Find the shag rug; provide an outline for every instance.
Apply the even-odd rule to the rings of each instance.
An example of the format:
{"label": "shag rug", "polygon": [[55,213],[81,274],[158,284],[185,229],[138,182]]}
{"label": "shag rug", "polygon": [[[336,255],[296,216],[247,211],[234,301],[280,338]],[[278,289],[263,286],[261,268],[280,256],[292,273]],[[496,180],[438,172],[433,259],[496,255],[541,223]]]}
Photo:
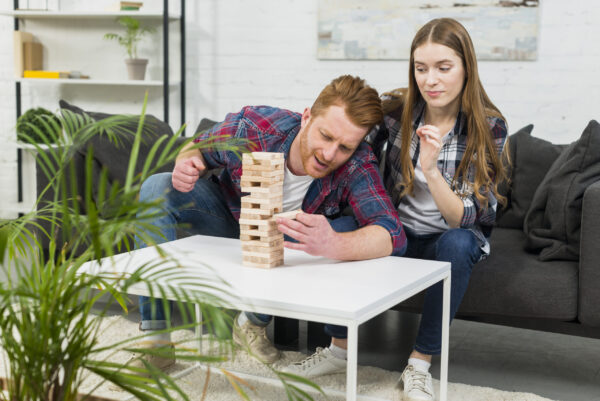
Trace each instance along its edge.
{"label": "shag rug", "polygon": [[[188,369],[193,365],[187,362],[178,362],[167,371],[172,377],[190,370],[177,379],[180,386],[188,395],[191,400],[222,401],[242,400],[228,380],[228,375],[222,371],[228,372],[241,379],[247,384],[244,388],[251,400],[283,401],[288,399],[283,388],[273,372],[267,367],[251,358],[244,351],[233,354],[227,362],[211,365],[207,379],[207,370],[203,368]],[[368,366],[358,366],[358,394],[369,400],[381,400],[400,401],[402,398],[395,386],[401,373]],[[455,383],[448,383],[448,401],[552,401],[534,394],[503,391],[491,388]],[[115,316],[103,319],[103,343],[109,344],[117,341],[125,336],[134,337],[139,335],[137,324],[122,317]],[[311,394],[315,400],[329,400],[336,401],[345,399],[345,374],[336,374],[313,379],[329,396],[325,397],[317,393]],[[130,399],[128,394],[115,388],[108,383],[104,383],[94,391],[94,395],[120,400]],[[281,360],[274,364],[273,368],[280,369],[288,364],[302,359],[306,356],[298,352],[285,351]],[[79,391],[85,394],[100,383],[100,377],[89,376]],[[172,340],[176,342],[193,338],[192,331],[181,330],[173,333]],[[114,362],[125,362],[131,356],[124,352],[120,352],[109,357]],[[218,346],[213,342],[206,340],[203,344],[203,352],[217,352]],[[256,380],[248,376],[253,375],[271,379]],[[439,394],[439,382],[434,380],[436,394]]]}

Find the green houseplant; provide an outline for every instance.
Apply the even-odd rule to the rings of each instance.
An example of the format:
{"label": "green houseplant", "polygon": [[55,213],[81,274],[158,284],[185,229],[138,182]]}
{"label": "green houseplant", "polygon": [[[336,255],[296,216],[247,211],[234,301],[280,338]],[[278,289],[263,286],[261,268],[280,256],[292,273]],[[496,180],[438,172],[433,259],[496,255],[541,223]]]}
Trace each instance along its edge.
{"label": "green houseplant", "polygon": [[148,59],[139,59],[137,53],[137,48],[138,44],[143,38],[145,34],[152,33],[154,29],[141,26],[140,21],[135,18],[128,16],[124,16],[117,18],[118,23],[122,25],[125,29],[125,33],[122,35],[115,33],[106,33],[103,38],[110,40],[117,40],[119,44],[123,46],[127,53],[128,57],[125,61],[128,69],[129,78],[135,80],[144,80],[146,68],[148,63]]}
{"label": "green houseplant", "polygon": [[[53,188],[53,201],[38,205],[37,209],[17,219],[0,221],[0,266],[6,280],[0,283],[0,345],[5,357],[5,378],[1,382],[6,392],[5,399],[19,401],[70,401],[94,398],[93,391],[104,382],[111,382],[141,400],[189,399],[174,379],[147,363],[141,368],[97,357],[107,351],[124,351],[146,354],[161,354],[162,350],[138,348],[135,344],[145,336],[122,338],[112,344],[99,344],[102,334],[100,322],[112,306],[118,305],[125,314],[129,311],[125,294],[132,285],[144,286],[157,297],[173,299],[184,323],[166,330],[191,329],[201,324],[207,325],[217,341],[222,341],[225,346],[220,354],[205,355],[189,344],[175,344],[176,359],[208,363],[224,361],[230,353],[230,341],[220,339],[230,331],[231,319],[217,293],[204,291],[209,284],[201,277],[186,277],[177,266],[176,256],[164,254],[162,259],[147,265],[139,266],[135,274],[126,277],[80,274],[79,269],[84,263],[113,255],[128,248],[134,235],[151,244],[150,233],[156,233],[156,228],[138,216],[157,213],[158,204],[141,202],[137,195],[142,182],[162,165],[171,161],[188,141],[178,146],[175,139],[180,135],[162,137],[155,142],[144,163],[142,171],[134,171],[142,138],[146,100],[140,117],[115,116],[99,121],[63,110],[58,122],[51,119],[43,121],[42,128],[34,127],[37,135],[57,137],[57,145],[40,154],[38,165],[50,179],[47,189]],[[84,171],[86,182],[84,193],[70,194],[67,177],[75,173],[71,160],[76,149],[85,145],[92,136],[103,135],[118,144],[118,127],[132,118],[139,118],[137,131],[129,134],[134,136],[125,183],[109,183],[105,170],[93,184],[92,170],[93,156],[89,150]],[[318,388],[305,380],[292,375],[276,372],[281,379],[290,400],[312,399],[310,395],[293,383],[299,382]],[[246,143],[229,140],[196,144],[197,148],[214,147],[239,152],[245,148]],[[194,288],[186,290],[157,284],[159,275],[174,281],[184,280]],[[248,388],[242,380],[228,373],[227,377],[243,399],[249,399]],[[82,395],[79,390],[91,375],[102,378],[101,383]],[[49,236],[48,252],[42,252],[39,236]],[[200,305],[203,321],[195,320],[194,306]],[[58,242],[53,234],[60,225],[64,241]],[[38,223],[43,220],[51,223],[47,231]],[[99,188],[94,202],[92,194],[92,184]],[[174,262],[176,267],[166,267],[168,262]]]}
{"label": "green houseplant", "polygon": [[28,143],[33,142],[38,143],[42,143],[48,140],[52,143],[56,142],[56,138],[47,135],[43,136],[38,135],[35,129],[35,126],[39,130],[44,128],[43,121],[46,120],[51,119],[56,123],[60,123],[58,117],[48,110],[39,106],[38,108],[31,108],[18,118],[16,127],[17,135],[17,140]]}

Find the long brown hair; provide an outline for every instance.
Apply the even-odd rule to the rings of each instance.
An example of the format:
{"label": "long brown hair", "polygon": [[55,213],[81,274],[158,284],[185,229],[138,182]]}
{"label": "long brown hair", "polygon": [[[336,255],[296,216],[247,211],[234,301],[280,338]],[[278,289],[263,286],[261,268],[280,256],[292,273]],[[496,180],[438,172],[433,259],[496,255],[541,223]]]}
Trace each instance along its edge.
{"label": "long brown hair", "polygon": [[453,179],[457,183],[460,178],[466,180],[469,167],[473,163],[475,170],[474,192],[477,198],[486,208],[487,204],[486,193],[491,190],[500,203],[505,204],[506,198],[498,193],[498,184],[506,179],[506,169],[497,152],[488,122],[486,117],[498,117],[506,121],[500,112],[487,95],[479,79],[476,56],[470,36],[464,27],[456,20],[449,18],[432,19],[418,31],[413,40],[410,52],[408,90],[404,99],[404,105],[402,113],[402,125],[401,162],[403,195],[412,193],[414,182],[414,170],[409,152],[413,127],[413,112],[415,105],[423,100],[415,79],[414,64],[414,53],[417,48],[429,42],[446,46],[454,50],[462,60],[465,73],[465,80],[461,96],[461,108],[466,117],[467,131],[467,144],[465,152]]}

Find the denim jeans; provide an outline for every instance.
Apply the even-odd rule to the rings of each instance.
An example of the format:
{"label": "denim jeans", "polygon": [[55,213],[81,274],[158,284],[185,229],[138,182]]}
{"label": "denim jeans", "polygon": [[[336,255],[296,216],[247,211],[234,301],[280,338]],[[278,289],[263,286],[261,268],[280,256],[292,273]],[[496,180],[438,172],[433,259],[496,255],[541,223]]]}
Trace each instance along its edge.
{"label": "denim jeans", "polygon": [[[171,181],[171,173],[161,173],[149,177],[143,184],[140,191],[140,201],[151,201],[157,199],[165,199],[163,213],[160,217],[148,222],[160,229],[162,236],[151,235],[156,243],[162,243],[175,240],[177,227],[183,228],[191,234],[197,234],[231,238],[239,238],[239,224],[231,213],[217,183],[200,178],[191,192],[185,193],[174,190]],[[154,305],[148,297],[140,296],[139,302],[142,319],[140,326],[141,330],[161,330],[167,327],[165,307],[161,299],[154,299]],[[147,246],[140,239],[136,238],[135,249]],[[172,308],[171,302],[168,307]]]}
{"label": "denim jeans", "polygon": [[[457,228],[448,230],[443,233],[423,235],[418,235],[406,228],[408,244],[405,257],[442,261],[447,261],[451,263],[450,319],[453,319],[467,289],[473,265],[480,259],[482,253],[475,235],[469,230]],[[442,311],[443,293],[443,282],[438,282],[426,291],[421,320],[416,341],[415,348],[418,352],[429,355],[438,355],[441,351]]]}

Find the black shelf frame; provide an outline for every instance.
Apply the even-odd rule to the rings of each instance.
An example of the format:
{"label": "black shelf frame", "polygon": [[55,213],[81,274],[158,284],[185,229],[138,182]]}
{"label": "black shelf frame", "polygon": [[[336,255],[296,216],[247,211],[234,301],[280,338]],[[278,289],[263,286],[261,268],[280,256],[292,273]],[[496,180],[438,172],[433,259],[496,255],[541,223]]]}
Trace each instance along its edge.
{"label": "black shelf frame", "polygon": [[[169,0],[163,0],[163,13],[162,17],[163,41],[163,120],[169,125],[170,92],[169,77],[169,50],[170,46],[169,39]],[[186,99],[186,48],[185,15],[185,0],[180,0],[180,60],[181,78],[180,91],[181,125],[185,124],[186,112],[186,107],[185,103]],[[18,203],[23,202],[23,188],[22,149],[17,149],[17,177]],[[15,85],[16,109],[16,118],[18,119],[22,114],[22,105],[21,82],[17,81]],[[15,16],[14,21],[14,30],[19,31],[19,18]],[[19,0],[13,0],[13,8],[15,11],[19,9]],[[183,131],[181,136],[185,136],[185,131]]]}

